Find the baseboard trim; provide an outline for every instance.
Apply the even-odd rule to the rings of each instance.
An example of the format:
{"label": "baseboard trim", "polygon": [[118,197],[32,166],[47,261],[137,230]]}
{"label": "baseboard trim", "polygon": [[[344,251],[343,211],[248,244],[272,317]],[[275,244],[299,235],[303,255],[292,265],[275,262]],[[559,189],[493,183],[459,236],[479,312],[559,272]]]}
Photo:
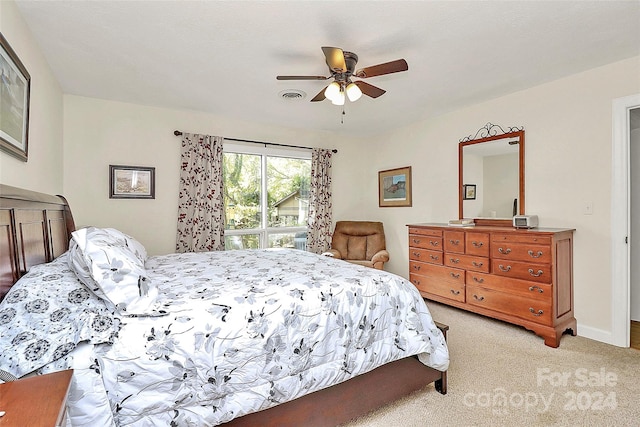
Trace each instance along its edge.
{"label": "baseboard trim", "polygon": [[625,347],[616,344],[613,335],[611,331],[602,330],[600,329],[582,325],[578,323],[577,327],[579,336],[597,341],[608,344],[620,347]]}

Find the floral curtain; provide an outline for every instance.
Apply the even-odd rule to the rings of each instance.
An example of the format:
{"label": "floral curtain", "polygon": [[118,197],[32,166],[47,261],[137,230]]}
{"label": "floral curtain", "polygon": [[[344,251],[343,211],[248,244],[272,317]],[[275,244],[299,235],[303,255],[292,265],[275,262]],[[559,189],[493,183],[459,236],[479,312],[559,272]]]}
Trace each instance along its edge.
{"label": "floral curtain", "polygon": [[311,252],[319,254],[329,249],[331,241],[332,205],[331,180],[331,158],[332,154],[331,150],[314,148],[312,152],[311,179],[309,201],[309,211],[307,224],[308,228],[307,237],[307,250]]}
{"label": "floral curtain", "polygon": [[176,252],[195,252],[224,250],[224,217],[223,194],[223,172],[222,168],[223,154],[223,137],[184,133],[182,141],[180,182],[176,246]]}

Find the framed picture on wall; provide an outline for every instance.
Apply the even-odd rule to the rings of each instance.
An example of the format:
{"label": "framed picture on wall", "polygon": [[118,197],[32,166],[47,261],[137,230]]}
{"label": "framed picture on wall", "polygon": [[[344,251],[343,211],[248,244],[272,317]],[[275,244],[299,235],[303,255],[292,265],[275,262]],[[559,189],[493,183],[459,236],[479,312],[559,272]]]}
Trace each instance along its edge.
{"label": "framed picture on wall", "polygon": [[464,187],[464,200],[475,200],[476,198],[476,185],[474,184],[465,184]]}
{"label": "framed picture on wall", "polygon": [[155,167],[109,165],[110,184],[109,186],[110,190],[109,198],[155,199]]}
{"label": "framed picture on wall", "polygon": [[379,172],[379,207],[408,207],[412,206],[411,177],[411,167],[404,167]]}
{"label": "framed picture on wall", "polygon": [[0,149],[26,162],[28,157],[28,130],[29,124],[30,76],[26,69],[3,35],[0,32]]}

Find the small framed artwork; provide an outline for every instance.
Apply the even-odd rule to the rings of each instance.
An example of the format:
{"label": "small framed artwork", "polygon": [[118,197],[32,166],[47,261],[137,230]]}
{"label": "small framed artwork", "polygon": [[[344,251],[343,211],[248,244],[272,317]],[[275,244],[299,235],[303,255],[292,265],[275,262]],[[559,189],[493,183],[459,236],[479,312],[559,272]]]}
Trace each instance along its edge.
{"label": "small framed artwork", "polygon": [[30,76],[26,69],[6,40],[0,32],[0,112],[0,149],[26,162],[28,157],[28,130],[29,126]]}
{"label": "small framed artwork", "polygon": [[411,166],[383,171],[378,172],[379,184],[379,207],[408,207],[412,206],[411,178]]}
{"label": "small framed artwork", "polygon": [[475,200],[476,198],[476,185],[472,184],[465,184],[463,189],[464,193],[464,200]]}
{"label": "small framed artwork", "polygon": [[155,199],[155,167],[130,166],[110,165],[110,183],[109,188],[110,193],[109,198],[148,199]]}

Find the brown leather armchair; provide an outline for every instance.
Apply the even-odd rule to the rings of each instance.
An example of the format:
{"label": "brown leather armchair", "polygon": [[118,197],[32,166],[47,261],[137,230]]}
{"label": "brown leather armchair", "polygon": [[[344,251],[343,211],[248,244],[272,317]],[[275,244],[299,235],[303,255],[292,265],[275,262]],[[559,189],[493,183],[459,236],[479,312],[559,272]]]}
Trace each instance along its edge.
{"label": "brown leather armchair", "polygon": [[382,222],[360,221],[337,221],[332,238],[331,249],[323,254],[342,260],[382,270],[385,262],[389,261],[389,255],[386,249],[385,236]]}

